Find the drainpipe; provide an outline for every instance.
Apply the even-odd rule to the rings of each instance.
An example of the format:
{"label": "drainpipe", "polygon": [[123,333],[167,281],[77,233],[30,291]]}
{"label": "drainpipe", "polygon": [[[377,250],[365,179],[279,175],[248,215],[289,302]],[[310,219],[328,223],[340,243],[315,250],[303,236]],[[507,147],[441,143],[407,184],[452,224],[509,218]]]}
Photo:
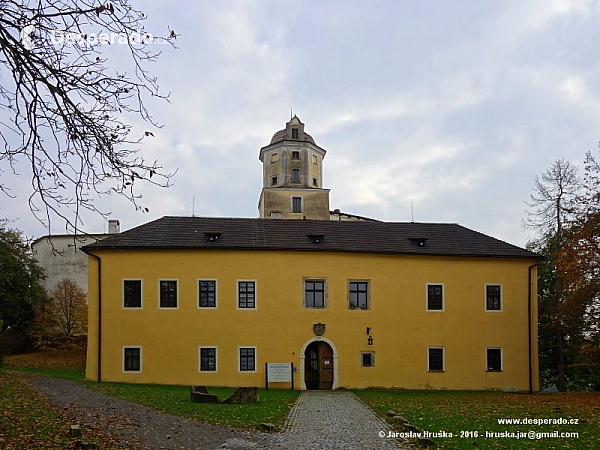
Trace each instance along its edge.
{"label": "drainpipe", "polygon": [[529,394],[533,393],[533,385],[532,352],[532,291],[532,269],[540,265],[537,263],[530,266],[529,265],[528,272],[528,329],[529,365]]}
{"label": "drainpipe", "polygon": [[101,380],[101,355],[102,333],[102,288],[101,277],[102,273],[101,268],[101,258],[98,256],[91,253],[86,253],[90,256],[97,260],[98,264],[98,348],[97,361],[98,365],[97,372],[97,381],[100,382]]}

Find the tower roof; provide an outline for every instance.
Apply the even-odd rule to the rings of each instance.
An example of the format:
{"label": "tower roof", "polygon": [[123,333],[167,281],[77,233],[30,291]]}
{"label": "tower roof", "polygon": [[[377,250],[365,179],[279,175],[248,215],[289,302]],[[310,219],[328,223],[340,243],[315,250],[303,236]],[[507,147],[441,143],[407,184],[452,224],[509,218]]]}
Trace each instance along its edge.
{"label": "tower roof", "polygon": [[[292,119],[286,124],[286,128],[278,131],[274,134],[269,145],[271,145],[287,140],[292,140],[313,143],[311,144],[317,145],[313,138],[308,133],[304,132],[304,125],[295,114]],[[292,135],[292,129],[294,128],[298,129],[297,135]]]}

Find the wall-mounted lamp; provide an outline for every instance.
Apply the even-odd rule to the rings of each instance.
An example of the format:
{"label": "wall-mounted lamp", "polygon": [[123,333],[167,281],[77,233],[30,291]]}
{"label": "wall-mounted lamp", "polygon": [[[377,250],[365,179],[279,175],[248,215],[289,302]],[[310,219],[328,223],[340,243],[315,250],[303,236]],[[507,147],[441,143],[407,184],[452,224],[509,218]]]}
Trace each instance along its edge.
{"label": "wall-mounted lamp", "polygon": [[368,338],[368,345],[373,345],[373,338],[374,337],[370,336]]}
{"label": "wall-mounted lamp", "polygon": [[371,332],[372,327],[366,327],[366,334],[369,335],[370,335],[370,330]]}

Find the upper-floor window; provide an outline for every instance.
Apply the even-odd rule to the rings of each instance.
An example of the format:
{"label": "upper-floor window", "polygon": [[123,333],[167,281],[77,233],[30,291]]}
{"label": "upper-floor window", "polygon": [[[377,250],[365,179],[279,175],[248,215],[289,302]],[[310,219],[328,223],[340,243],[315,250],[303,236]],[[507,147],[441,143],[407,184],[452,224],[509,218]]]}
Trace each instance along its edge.
{"label": "upper-floor window", "polygon": [[292,128],[292,139],[298,139],[299,137],[299,129],[297,128]]}
{"label": "upper-floor window", "polygon": [[271,179],[271,186],[274,186],[278,184],[278,176],[272,176]]}
{"label": "upper-floor window", "polygon": [[297,160],[301,159],[300,158],[300,152],[298,151],[292,151],[292,159]]}
{"label": "upper-floor window", "polygon": [[123,308],[142,308],[142,279],[127,279],[123,281]]}
{"label": "upper-floor window", "polygon": [[369,309],[369,298],[368,281],[350,281],[348,290],[349,302],[349,308],[354,309]]}
{"label": "upper-floor window", "polygon": [[238,281],[238,308],[243,309],[256,309],[256,281]]}
{"label": "upper-floor window", "polygon": [[302,211],[302,197],[292,197],[292,211],[290,212],[297,213],[301,213]]}
{"label": "upper-floor window", "polygon": [[497,284],[486,284],[486,311],[502,311],[502,290],[501,285]]}
{"label": "upper-floor window", "polygon": [[270,161],[272,164],[277,162],[278,160],[278,153],[274,152],[276,153],[272,153],[271,156]]}
{"label": "upper-floor window", "polygon": [[305,280],[304,285],[304,290],[305,308],[325,308],[325,280]]}
{"label": "upper-floor window", "polygon": [[198,308],[216,308],[216,280],[198,280]]}
{"label": "upper-floor window", "polygon": [[159,280],[159,296],[160,308],[178,308],[178,286],[177,280]]}
{"label": "upper-floor window", "polygon": [[318,158],[316,154],[313,154],[312,157],[312,163],[316,165],[318,164]]}
{"label": "upper-floor window", "polygon": [[295,183],[299,183],[301,182],[300,177],[300,169],[296,168],[293,168],[292,171],[292,182]]}
{"label": "upper-floor window", "polygon": [[443,284],[436,284],[429,283],[427,286],[427,311],[444,311],[443,292]]}
{"label": "upper-floor window", "polygon": [[313,182],[313,186],[315,187],[318,187],[318,179],[315,177],[312,178]]}

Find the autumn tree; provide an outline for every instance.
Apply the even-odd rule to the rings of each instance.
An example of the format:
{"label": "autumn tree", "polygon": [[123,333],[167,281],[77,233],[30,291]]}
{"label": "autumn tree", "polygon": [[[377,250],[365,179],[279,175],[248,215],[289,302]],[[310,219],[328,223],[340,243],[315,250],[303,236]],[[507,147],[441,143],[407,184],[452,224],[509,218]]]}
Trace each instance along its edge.
{"label": "autumn tree", "polygon": [[[117,0],[103,4],[96,0],[0,0],[0,173],[29,171],[31,186],[28,202],[32,213],[50,230],[51,220],[59,218],[69,232],[77,232],[81,224],[81,212],[87,210],[103,214],[96,206],[97,197],[114,192],[132,201],[137,209],[146,210],[134,188],[142,181],[167,187],[172,174],[162,170],[157,161],[147,161],[139,154],[139,146],[144,138],[153,136],[153,131],[134,130],[130,121],[140,118],[152,127],[158,126],[146,106],[148,98],[167,98],[159,92],[157,79],[148,72],[147,65],[156,60],[162,50],[172,45],[176,35],[173,30],[165,30],[164,37],[152,36],[144,28],[145,15],[131,5],[129,0]],[[7,195],[13,195],[6,181],[0,178],[0,190]],[[108,64],[108,53],[117,63]]]}
{"label": "autumn tree", "polygon": [[51,324],[54,328],[59,336],[69,339],[75,336],[87,333],[87,295],[76,283],[69,279],[62,279],[56,286],[50,294],[46,310],[51,320]]}
{"label": "autumn tree", "polygon": [[541,294],[539,299],[540,335],[550,339],[540,339],[540,353],[546,352],[554,357],[558,389],[562,391],[566,390],[565,366],[565,344],[577,333],[573,318],[578,312],[570,309],[566,303],[563,276],[556,269],[557,254],[564,246],[570,225],[576,216],[578,196],[581,190],[581,182],[578,175],[578,169],[568,161],[561,159],[553,163],[551,167],[540,176],[536,176],[534,182],[534,191],[530,196],[527,225],[539,231],[541,235],[537,247],[546,253],[547,263],[540,272],[543,280],[550,280],[551,284],[539,286]]}
{"label": "autumn tree", "polygon": [[571,227],[570,232],[556,255],[557,272],[561,274],[563,291],[563,307],[570,311],[571,327],[579,329],[580,333],[574,341],[575,359],[572,364],[577,379],[586,384],[595,386],[600,390],[600,165],[589,151],[585,160],[584,190],[578,199],[579,211]]}

